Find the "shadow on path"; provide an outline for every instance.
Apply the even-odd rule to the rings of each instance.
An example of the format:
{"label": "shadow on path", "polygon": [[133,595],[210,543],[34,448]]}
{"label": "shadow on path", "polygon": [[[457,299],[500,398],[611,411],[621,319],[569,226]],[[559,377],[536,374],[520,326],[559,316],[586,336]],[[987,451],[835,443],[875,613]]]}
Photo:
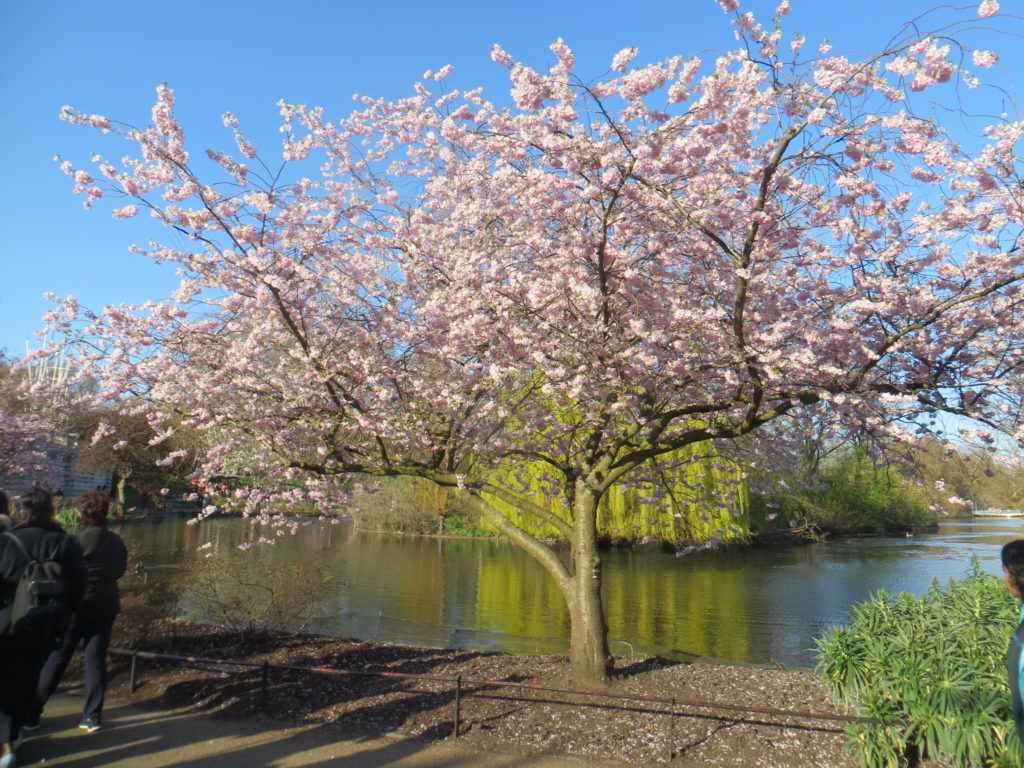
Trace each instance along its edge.
{"label": "shadow on path", "polygon": [[386,766],[400,768],[578,768],[585,763],[575,758],[477,752],[450,742],[428,743],[396,738],[356,736],[316,724],[288,727],[212,717],[185,709],[152,710],[111,699],[104,711],[104,729],[91,735],[77,728],[82,702],[79,688],[53,696],[48,704],[42,726],[18,750],[18,767],[37,766],[69,768],[193,768],[215,765],[219,768],[255,768],[266,765],[276,768],[376,768]]}

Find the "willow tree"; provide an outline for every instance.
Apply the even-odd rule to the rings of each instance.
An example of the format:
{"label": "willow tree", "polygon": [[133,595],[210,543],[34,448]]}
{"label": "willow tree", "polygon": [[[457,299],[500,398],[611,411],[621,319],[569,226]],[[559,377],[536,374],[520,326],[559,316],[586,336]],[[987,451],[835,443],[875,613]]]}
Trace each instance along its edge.
{"label": "willow tree", "polygon": [[[231,114],[224,115],[238,148],[197,161],[189,153],[170,89],[159,87],[150,125],[141,128],[66,109],[64,119],[121,137],[134,151],[119,162],[97,157],[94,173],[63,163],[87,203],[115,201],[116,218],[144,213],[164,223],[176,237],[134,252],[179,266],[183,284],[167,301],[90,313],[70,298],[50,318],[106,392],[149,400],[157,430],[164,412],[192,427],[219,432],[202,471],[215,476],[225,456],[257,475],[273,472],[324,501],[340,478],[407,475],[456,489],[510,539],[539,561],[561,588],[571,621],[571,671],[580,682],[601,681],[610,669],[595,522],[601,497],[648,461],[701,442],[737,439],[801,409],[827,407],[878,427],[925,413],[952,412],[1019,436],[1004,420],[1001,399],[1019,394],[1008,376],[1022,368],[1021,180],[1016,149],[1024,124],[996,119],[983,145],[971,151],[914,105],[950,94],[944,82],[975,82],[961,65],[991,66],[996,54],[959,48],[954,39],[978,19],[945,25],[942,38],[919,34],[914,24],[888,50],[852,60],[822,47],[808,56],[801,40],[761,26],[733,0],[718,0],[738,27],[743,46],[710,62],[680,57],[634,67],[635,48],[614,55],[609,72],[593,80],[579,78],[570,48],[558,40],[547,72],[517,62],[497,45],[490,57],[509,72],[512,100],[506,105],[452,86],[449,67],[425,76],[408,98],[392,101],[365,97],[350,116],[330,122],[321,109],[281,102],[284,165],[262,160]],[[509,461],[541,462],[564,514],[556,515],[487,473]],[[558,551],[516,524],[521,511],[558,529],[571,546]],[[978,12],[992,18],[999,6],[987,0]],[[945,113],[959,132],[964,110]]]}
{"label": "willow tree", "polygon": [[[750,538],[749,495],[742,464],[714,454],[712,443],[706,442],[661,457],[634,471],[628,481],[602,495],[598,506],[597,533],[602,540],[623,543],[655,542],[687,547],[686,553],[698,548],[707,549],[726,543],[745,542]],[[489,481],[516,490],[517,496],[547,509],[550,514],[564,518],[566,511],[559,492],[561,481],[552,477],[545,462],[510,461],[486,477]],[[560,540],[560,530],[514,505],[498,499],[489,502],[507,517],[515,516],[517,525],[539,537]]]}

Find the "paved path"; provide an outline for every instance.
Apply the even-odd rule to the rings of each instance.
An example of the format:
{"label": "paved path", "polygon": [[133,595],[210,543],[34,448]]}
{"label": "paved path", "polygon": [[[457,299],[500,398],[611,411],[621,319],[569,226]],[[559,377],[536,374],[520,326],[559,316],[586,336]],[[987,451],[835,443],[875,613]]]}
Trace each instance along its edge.
{"label": "paved path", "polygon": [[346,737],[333,730],[313,725],[267,730],[258,723],[218,719],[185,710],[149,710],[113,699],[106,702],[103,730],[90,734],[78,729],[82,702],[80,689],[57,694],[50,700],[40,729],[30,734],[18,750],[18,768],[29,766],[79,768],[194,768],[210,766],[217,768],[315,768],[326,766],[333,768],[509,768],[578,768],[595,765],[595,761],[561,757],[540,757],[480,752],[449,742],[428,744],[396,738]]}

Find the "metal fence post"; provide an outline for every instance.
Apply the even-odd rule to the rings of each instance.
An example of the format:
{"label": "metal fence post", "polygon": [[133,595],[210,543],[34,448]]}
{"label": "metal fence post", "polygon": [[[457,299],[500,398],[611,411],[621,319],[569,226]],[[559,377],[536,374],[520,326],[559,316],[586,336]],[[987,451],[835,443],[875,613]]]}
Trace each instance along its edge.
{"label": "metal fence post", "polygon": [[269,663],[265,660],[262,666],[261,683],[261,695],[260,708],[266,710],[269,669]]}
{"label": "metal fence post", "polygon": [[460,674],[456,679],[455,699],[454,703],[455,707],[454,724],[453,737],[458,738],[460,734],[461,700],[461,684],[462,678]]}
{"label": "metal fence post", "polygon": [[137,677],[137,656],[138,652],[136,648],[131,651],[130,676],[129,687],[130,693],[134,693],[136,689]]}
{"label": "metal fence post", "polygon": [[673,696],[671,700],[671,707],[669,719],[667,744],[668,752],[667,759],[669,763],[674,759],[674,729],[676,714],[676,700]]}

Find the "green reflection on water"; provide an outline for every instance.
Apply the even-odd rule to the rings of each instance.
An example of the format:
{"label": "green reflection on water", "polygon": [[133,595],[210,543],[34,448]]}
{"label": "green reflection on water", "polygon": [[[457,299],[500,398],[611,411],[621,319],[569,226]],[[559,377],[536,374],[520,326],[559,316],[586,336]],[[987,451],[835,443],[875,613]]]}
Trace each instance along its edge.
{"label": "green reflection on water", "polygon": [[[622,656],[660,655],[683,660],[694,655],[743,662],[813,665],[813,638],[832,625],[845,620],[851,606],[875,590],[923,592],[935,576],[942,580],[962,577],[972,554],[978,554],[984,568],[997,573],[999,544],[1024,532],[1020,521],[950,524],[940,534],[907,539],[844,540],[805,547],[709,552],[682,558],[658,552],[605,552],[604,590],[612,653]],[[319,606],[311,631],[346,637],[429,646],[495,650],[517,653],[564,653],[567,649],[568,617],[557,587],[538,564],[514,546],[491,541],[444,540],[362,534],[345,525],[314,524],[277,540],[269,556],[284,562],[300,562],[310,579],[327,577],[340,583],[337,592]],[[173,519],[120,527],[133,557],[141,561],[153,578],[180,570],[191,559],[205,556],[198,548],[208,542],[221,554],[235,553],[239,543],[254,541],[266,533],[239,519],[214,519],[192,527]]]}

